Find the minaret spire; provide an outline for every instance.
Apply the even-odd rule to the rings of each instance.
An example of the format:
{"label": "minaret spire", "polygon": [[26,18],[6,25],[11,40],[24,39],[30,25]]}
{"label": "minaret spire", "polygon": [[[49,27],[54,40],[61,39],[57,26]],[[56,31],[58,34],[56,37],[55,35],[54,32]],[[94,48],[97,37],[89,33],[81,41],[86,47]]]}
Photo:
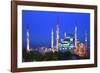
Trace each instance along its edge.
{"label": "minaret spire", "polygon": [[87,48],[87,33],[85,31],[85,42]]}
{"label": "minaret spire", "polygon": [[53,48],[53,43],[54,43],[53,39],[53,35],[54,33],[52,28],[51,35],[51,48]]}
{"label": "minaret spire", "polygon": [[30,51],[29,46],[29,28],[27,26],[27,33],[26,31],[27,41],[27,52],[29,52]]}
{"label": "minaret spire", "polygon": [[66,38],[66,31],[64,34],[64,38]]}
{"label": "minaret spire", "polygon": [[75,26],[75,49],[77,46],[77,26]]}
{"label": "minaret spire", "polygon": [[59,28],[58,23],[59,19],[57,22],[56,29],[56,48],[58,52],[59,44]]}

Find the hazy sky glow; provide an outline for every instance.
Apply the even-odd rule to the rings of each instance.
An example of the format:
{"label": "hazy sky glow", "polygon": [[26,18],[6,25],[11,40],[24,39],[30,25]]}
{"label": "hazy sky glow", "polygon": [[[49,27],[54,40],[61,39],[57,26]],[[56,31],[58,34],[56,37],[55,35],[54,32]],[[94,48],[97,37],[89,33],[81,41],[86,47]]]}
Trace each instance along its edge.
{"label": "hazy sky glow", "polygon": [[88,38],[88,46],[90,46],[90,14],[88,13],[78,13],[72,12],[74,13],[70,12],[59,12],[43,11],[35,11],[27,10],[23,10],[22,13],[22,44],[23,48],[26,48],[26,28],[29,27],[30,39],[30,48],[38,47],[43,46],[50,47],[51,31],[53,28],[54,32],[54,41],[56,38],[56,26],[58,22],[59,27],[59,31],[60,39],[64,37],[64,32],[66,32],[68,34],[73,34],[74,36],[74,29],[76,24],[78,32],[78,34],[77,32],[78,37],[80,40],[80,41],[84,42],[85,36],[85,32],[87,32]]}

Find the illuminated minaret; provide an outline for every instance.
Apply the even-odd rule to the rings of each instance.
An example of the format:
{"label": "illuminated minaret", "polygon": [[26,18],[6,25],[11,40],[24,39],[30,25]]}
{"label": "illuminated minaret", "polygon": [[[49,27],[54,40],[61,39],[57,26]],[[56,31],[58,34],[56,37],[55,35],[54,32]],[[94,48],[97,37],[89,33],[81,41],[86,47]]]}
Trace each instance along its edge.
{"label": "illuminated minaret", "polygon": [[64,34],[64,38],[66,38],[66,31]]}
{"label": "illuminated minaret", "polygon": [[75,49],[77,46],[77,27],[75,25]]}
{"label": "illuminated minaret", "polygon": [[30,51],[29,46],[29,28],[27,28],[27,34],[26,32],[27,40],[27,52],[29,52]]}
{"label": "illuminated minaret", "polygon": [[87,48],[87,33],[85,31],[85,44]]}
{"label": "illuminated minaret", "polygon": [[53,48],[53,41],[54,43],[53,38],[53,33],[54,35],[53,30],[52,28],[51,35],[51,48]]}
{"label": "illuminated minaret", "polygon": [[59,27],[57,23],[56,28],[56,48],[58,52],[59,44]]}

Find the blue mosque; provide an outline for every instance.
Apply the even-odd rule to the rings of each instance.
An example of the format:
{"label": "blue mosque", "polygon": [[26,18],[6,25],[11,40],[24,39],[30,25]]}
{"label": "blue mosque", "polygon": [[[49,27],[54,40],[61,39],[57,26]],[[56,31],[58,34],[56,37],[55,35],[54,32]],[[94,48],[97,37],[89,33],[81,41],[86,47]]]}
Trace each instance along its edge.
{"label": "blue mosque", "polygon": [[[72,32],[74,32],[74,35],[67,35],[65,31],[63,38],[60,39],[59,36],[60,32],[59,34],[59,27],[57,23],[56,28],[56,34],[55,32],[56,36],[56,45],[54,45],[54,41],[55,43],[54,38],[54,32],[52,28],[51,33],[51,41],[50,39],[51,43],[51,47],[50,48],[44,47],[40,47],[38,51],[42,52],[41,53],[51,52],[55,52],[62,51],[60,52],[71,51],[69,52],[74,53],[80,56],[84,56],[87,55],[87,34],[85,34],[85,40],[84,38],[85,43],[80,42],[80,41],[77,37],[77,27],[76,25],[74,30],[76,30]],[[33,50],[33,48],[32,50],[29,46],[29,31],[27,28],[27,52],[29,52]]]}
{"label": "blue mosque", "polygon": [[64,37],[60,39],[59,38],[59,33],[60,35],[59,30],[59,26],[57,24],[56,29],[56,46],[54,46],[54,36],[53,38],[54,34],[53,30],[52,28],[51,35],[51,48],[54,49],[52,48],[56,49],[56,51],[60,50],[58,51],[66,50],[70,50],[76,47],[79,42],[80,42],[77,37],[77,27],[75,25],[75,34],[73,35],[67,35],[65,31],[64,36]]}
{"label": "blue mosque", "polygon": [[70,35],[66,36],[66,31],[64,34],[64,38],[60,40],[62,41],[59,43],[59,46],[60,50],[64,49],[62,50],[66,49],[64,50],[68,49],[71,49],[75,47],[74,44],[74,37]]}

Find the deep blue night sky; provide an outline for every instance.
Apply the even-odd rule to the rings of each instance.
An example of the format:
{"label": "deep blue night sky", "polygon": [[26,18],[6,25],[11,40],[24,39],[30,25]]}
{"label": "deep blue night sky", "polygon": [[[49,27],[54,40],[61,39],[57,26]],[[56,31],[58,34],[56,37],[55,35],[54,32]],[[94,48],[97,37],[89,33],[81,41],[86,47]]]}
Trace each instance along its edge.
{"label": "deep blue night sky", "polygon": [[78,39],[80,39],[82,43],[83,41],[84,43],[85,36],[85,32],[87,32],[88,38],[88,48],[90,45],[90,14],[88,13],[78,13],[72,12],[74,13],[70,12],[59,12],[43,11],[35,11],[27,10],[23,10],[22,13],[22,44],[23,48],[26,48],[26,31],[27,27],[29,27],[30,39],[30,48],[38,47],[43,46],[49,47],[51,44],[50,45],[51,34],[51,30],[53,27],[54,33],[54,41],[56,38],[55,39],[56,35],[56,26],[58,22],[59,28],[60,39],[63,38],[64,34],[65,31],[68,34],[72,34],[74,35],[75,24],[77,27],[77,31]]}

